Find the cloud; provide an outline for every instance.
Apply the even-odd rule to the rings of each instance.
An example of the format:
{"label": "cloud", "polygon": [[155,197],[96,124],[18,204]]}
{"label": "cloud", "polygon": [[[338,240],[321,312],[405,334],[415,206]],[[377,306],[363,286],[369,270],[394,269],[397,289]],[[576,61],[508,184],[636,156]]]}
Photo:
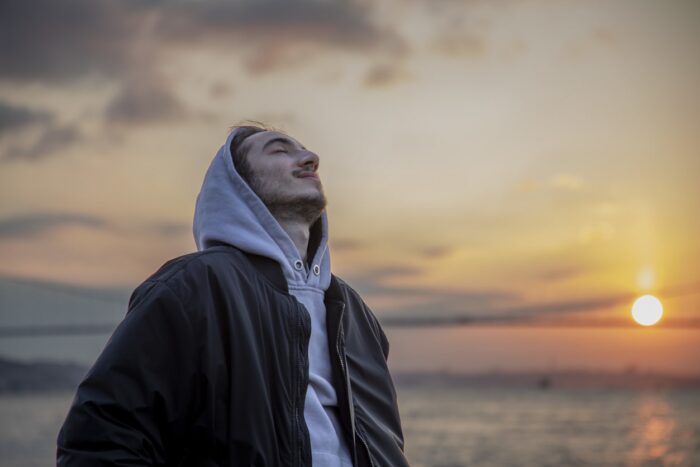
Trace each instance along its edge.
{"label": "cloud", "polygon": [[192,231],[192,227],[191,224],[172,222],[156,222],[146,227],[146,231],[153,233],[159,236],[174,237],[179,237],[183,235],[191,235]]}
{"label": "cloud", "polygon": [[562,267],[560,268],[556,268],[543,271],[538,276],[540,279],[552,282],[555,281],[560,281],[570,279],[581,275],[584,271],[584,269],[577,267]]}
{"label": "cloud", "polygon": [[414,276],[419,274],[424,270],[417,267],[406,265],[398,265],[396,266],[389,266],[378,268],[363,272],[363,277],[365,281],[384,281],[388,279],[397,277]]}
{"label": "cloud", "polygon": [[9,148],[0,161],[7,162],[19,160],[31,161],[35,161],[43,159],[63,150],[78,142],[82,141],[83,137],[76,125],[50,125],[45,128],[36,141],[27,146],[16,146]]}
{"label": "cloud", "polygon": [[11,238],[24,238],[38,236],[56,228],[68,225],[79,225],[94,228],[101,228],[105,227],[107,223],[104,219],[92,215],[76,213],[34,213],[0,218],[0,238],[6,239]]}
{"label": "cloud", "polygon": [[[203,50],[224,52],[243,65],[250,74],[258,75],[282,68],[303,65],[317,53],[326,50],[365,54],[377,51],[394,56],[406,48],[404,41],[392,30],[375,23],[371,3],[362,1],[320,0],[272,1],[245,0],[234,2],[215,0],[169,2],[134,0],[67,0],[63,1],[37,0],[29,3],[19,0],[8,0],[0,4],[0,81],[23,85],[34,82],[51,85],[59,85],[87,78],[96,78],[109,81],[120,89],[103,110],[106,125],[142,125],[178,121],[193,116],[208,117],[191,112],[179,97],[170,79],[164,78],[168,58],[181,53]],[[68,125],[53,126],[44,131],[31,146],[16,146],[5,150],[4,160],[39,160],[82,139],[77,127]],[[3,128],[47,117],[2,107],[7,121]],[[231,93],[227,86],[217,85],[211,89],[212,97],[221,97]]]}
{"label": "cloud", "polygon": [[465,303],[444,300],[434,304],[405,307],[398,312],[387,314],[379,314],[383,324],[389,326],[435,326],[473,324],[502,324],[550,322],[552,317],[557,318],[567,317],[572,315],[600,310],[628,302],[633,298],[633,294],[621,294],[581,300],[575,300],[536,304],[500,306],[496,303],[480,303],[476,301]]}
{"label": "cloud", "polygon": [[171,42],[216,42],[227,47],[241,45],[226,42],[221,39],[239,39],[244,36],[247,40],[322,44],[326,46],[354,49],[365,49],[383,45],[397,46],[400,42],[395,34],[377,26],[370,19],[371,11],[367,2],[350,1],[298,0],[294,1],[282,0],[246,0],[237,2],[218,1],[169,3],[163,10],[163,16],[157,27],[158,35]]}
{"label": "cloud", "polygon": [[443,258],[447,256],[453,252],[453,248],[448,246],[443,246],[437,245],[439,246],[433,246],[422,249],[420,253],[427,258],[434,259],[438,259]]}
{"label": "cloud", "polygon": [[30,81],[57,82],[66,81],[92,73],[98,72],[104,75],[119,74],[129,62],[129,48],[135,25],[139,20],[135,11],[127,6],[134,3],[109,0],[96,2],[89,0],[66,0],[58,2],[51,0],[39,0],[28,2],[21,0],[4,0],[0,5],[0,67],[3,80],[22,82]]}
{"label": "cloud", "polygon": [[502,290],[450,290],[433,287],[402,286],[386,285],[387,280],[398,277],[413,276],[418,274],[423,270],[410,266],[379,268],[349,276],[345,279],[371,302],[373,298],[382,300],[385,304],[378,310],[381,315],[410,316],[414,315],[423,316],[427,313],[431,315],[446,315],[460,313],[466,309],[482,311],[494,309],[498,303],[511,302],[519,298],[518,294]]}
{"label": "cloud", "polygon": [[[629,319],[621,319],[618,315],[610,316],[600,316],[599,311],[631,303],[638,296],[634,293],[622,293],[596,297],[543,303],[499,305],[498,301],[518,299],[516,295],[505,292],[500,296],[471,292],[464,296],[474,295],[475,299],[470,301],[460,301],[457,294],[452,296],[446,295],[442,300],[406,306],[388,313],[381,310],[377,313],[384,326],[444,326],[477,324],[500,325],[579,326],[628,326],[633,324]],[[657,292],[665,298],[700,294],[700,282],[696,281],[668,287]],[[663,326],[684,328],[700,326],[700,320],[696,317],[680,317],[666,319]],[[431,293],[436,296],[442,296],[441,291],[435,290]]]}
{"label": "cloud", "polygon": [[486,49],[485,42],[483,38],[473,33],[465,32],[457,32],[451,31],[449,32],[444,32],[436,36],[432,44],[434,50],[448,56],[453,58],[476,57],[483,55]]}
{"label": "cloud", "polygon": [[30,109],[22,106],[17,106],[0,101],[0,135],[4,134],[11,130],[15,130],[36,124],[47,124],[53,120],[53,115],[47,111]]}
{"label": "cloud", "polygon": [[0,218],[0,239],[28,238],[38,236],[64,226],[80,226],[107,231],[120,235],[132,234],[162,237],[179,237],[183,235],[191,235],[191,224],[187,223],[167,221],[153,221],[143,224],[118,224],[96,215],[72,212],[37,212],[35,213],[21,214]]}
{"label": "cloud", "polygon": [[[346,281],[359,292],[386,326],[444,326],[474,324],[503,325],[561,325],[584,326],[588,325],[605,326],[626,325],[626,321],[617,322],[615,318],[601,315],[600,311],[628,304],[637,296],[633,293],[625,292],[581,299],[566,299],[557,301],[536,303],[525,303],[523,297],[517,292],[505,289],[446,290],[438,287],[405,286],[386,285],[387,281],[395,277],[418,274],[421,270],[411,267],[373,269],[347,277]],[[658,291],[663,297],[697,294],[700,290],[700,283],[695,282]],[[544,272],[555,281],[579,275],[580,270],[573,268],[562,268]]]}
{"label": "cloud", "polygon": [[355,52],[378,52],[395,56],[405,53],[407,49],[405,41],[392,29],[378,25],[373,20],[369,2],[332,0],[299,0],[295,1],[279,0],[260,1],[256,0],[245,0],[240,2],[209,1],[205,2],[181,2],[162,9],[162,15],[155,29],[157,35],[164,43],[179,47],[206,47],[243,52],[243,64],[251,74],[260,75],[284,68],[302,66],[318,52],[324,50]]}
{"label": "cloud", "polygon": [[559,189],[567,191],[578,191],[582,188],[584,184],[582,180],[575,176],[568,174],[559,174],[551,178],[551,183],[553,187]]}
{"label": "cloud", "polygon": [[376,65],[368,70],[364,80],[364,85],[371,88],[385,87],[407,80],[410,76],[399,64],[387,63]]}
{"label": "cloud", "polygon": [[266,72],[289,64],[290,50],[301,45],[307,53],[322,49],[339,49],[364,52],[377,49],[396,51],[406,47],[402,39],[392,31],[373,23],[368,1],[274,0],[269,1],[249,0],[230,2],[221,0],[162,2],[104,0],[97,2],[91,0],[37,1],[7,0],[0,4],[0,69],[4,70],[0,79],[17,82],[35,81],[52,83],[68,81],[93,74],[118,80],[141,65],[142,55],[151,53],[154,66],[169,51],[185,48],[207,47],[228,50],[248,50],[248,64],[252,72]]}
{"label": "cloud", "polygon": [[190,115],[187,109],[173,92],[169,89],[169,85],[155,74],[143,72],[139,74],[139,78],[131,78],[124,81],[119,92],[108,105],[105,111],[105,117],[108,123],[132,125],[139,125],[153,123],[178,121]]}
{"label": "cloud", "polygon": [[209,95],[213,98],[221,98],[228,97],[233,91],[232,86],[228,83],[219,81],[212,84],[209,89]]}

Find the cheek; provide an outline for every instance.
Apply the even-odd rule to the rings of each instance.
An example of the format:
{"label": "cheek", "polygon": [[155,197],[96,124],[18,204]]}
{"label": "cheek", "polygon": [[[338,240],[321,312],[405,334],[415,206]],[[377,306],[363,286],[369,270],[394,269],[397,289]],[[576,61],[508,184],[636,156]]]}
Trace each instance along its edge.
{"label": "cheek", "polygon": [[291,176],[287,167],[281,164],[261,164],[256,171],[256,175],[262,186],[264,186],[266,191],[277,192],[284,192],[291,182]]}
{"label": "cheek", "polygon": [[265,180],[274,179],[276,180],[283,177],[285,172],[287,169],[285,164],[283,164],[281,160],[276,160],[273,156],[258,161],[250,168],[252,168],[257,177]]}

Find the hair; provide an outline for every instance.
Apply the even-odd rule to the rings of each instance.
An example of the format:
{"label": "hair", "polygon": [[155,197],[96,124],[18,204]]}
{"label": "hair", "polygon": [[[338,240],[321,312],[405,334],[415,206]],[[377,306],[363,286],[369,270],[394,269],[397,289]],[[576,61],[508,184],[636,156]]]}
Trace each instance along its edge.
{"label": "hair", "polygon": [[236,131],[237,133],[231,142],[230,147],[234,167],[241,177],[249,184],[251,172],[250,167],[247,161],[247,155],[249,148],[243,144],[246,139],[251,136],[258,133],[268,131],[275,131],[272,127],[256,121],[248,121],[242,124],[235,125],[230,128],[231,132]]}

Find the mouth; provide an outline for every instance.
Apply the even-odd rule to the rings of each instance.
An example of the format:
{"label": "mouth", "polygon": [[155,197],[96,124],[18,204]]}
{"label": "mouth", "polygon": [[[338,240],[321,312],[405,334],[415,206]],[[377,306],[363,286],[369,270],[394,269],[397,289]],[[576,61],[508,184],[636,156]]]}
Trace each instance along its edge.
{"label": "mouth", "polygon": [[310,178],[314,179],[319,180],[317,173],[308,171],[304,171],[296,174],[296,177],[301,178]]}

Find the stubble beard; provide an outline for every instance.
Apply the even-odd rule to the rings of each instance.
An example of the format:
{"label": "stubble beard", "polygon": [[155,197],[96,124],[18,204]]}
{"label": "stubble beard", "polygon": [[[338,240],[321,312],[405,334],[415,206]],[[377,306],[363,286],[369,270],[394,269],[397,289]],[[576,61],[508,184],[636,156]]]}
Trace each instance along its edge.
{"label": "stubble beard", "polygon": [[274,217],[279,220],[302,222],[311,225],[320,217],[327,204],[326,197],[321,187],[317,194],[309,194],[294,196],[276,192],[274,187],[252,174],[250,174],[248,182],[251,188],[263,202]]}

